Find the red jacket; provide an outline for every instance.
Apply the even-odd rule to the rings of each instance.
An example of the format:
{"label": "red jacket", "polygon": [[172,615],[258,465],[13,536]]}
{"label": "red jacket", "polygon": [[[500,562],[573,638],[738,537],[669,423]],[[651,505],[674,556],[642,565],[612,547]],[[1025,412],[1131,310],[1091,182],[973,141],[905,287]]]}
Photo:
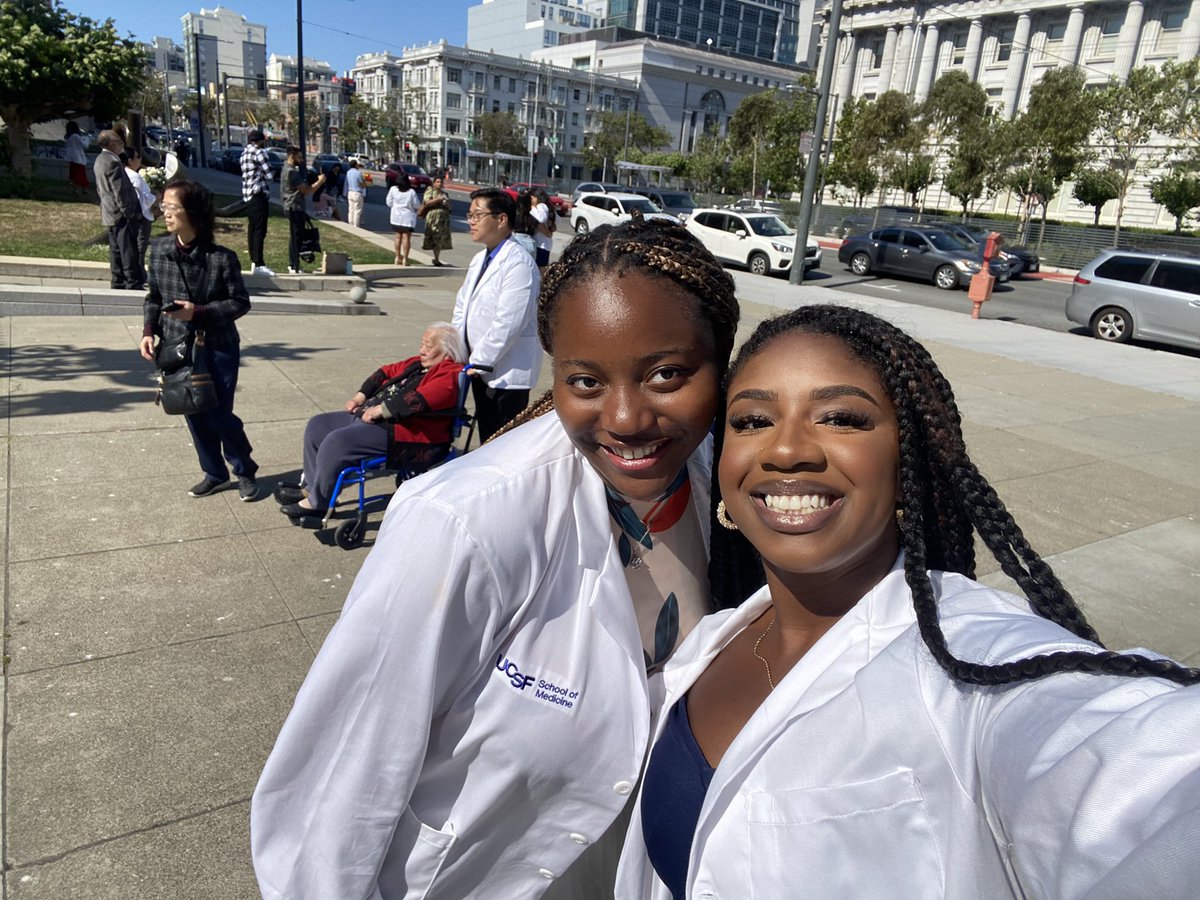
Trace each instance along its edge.
{"label": "red jacket", "polygon": [[390,414],[390,418],[377,423],[388,428],[388,452],[389,468],[413,463],[411,450],[423,458],[430,445],[447,445],[450,440],[452,417],[423,415],[427,412],[453,410],[458,403],[458,380],[463,364],[445,358],[420,377],[420,357],[414,357],[381,367],[364,382],[360,390],[368,399],[368,405],[383,404]]}

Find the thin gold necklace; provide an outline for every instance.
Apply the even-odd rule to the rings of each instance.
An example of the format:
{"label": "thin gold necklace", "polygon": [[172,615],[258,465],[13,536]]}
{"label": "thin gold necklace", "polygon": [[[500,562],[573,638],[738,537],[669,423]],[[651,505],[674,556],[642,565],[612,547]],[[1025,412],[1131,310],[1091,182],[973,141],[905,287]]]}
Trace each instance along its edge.
{"label": "thin gold necklace", "polygon": [[777,618],[777,612],[767,627],[754,643],[752,651],[753,655],[763,664],[771,690],[774,690],[775,687],[769,662],[759,653],[759,648],[762,642],[769,633],[773,627]]}

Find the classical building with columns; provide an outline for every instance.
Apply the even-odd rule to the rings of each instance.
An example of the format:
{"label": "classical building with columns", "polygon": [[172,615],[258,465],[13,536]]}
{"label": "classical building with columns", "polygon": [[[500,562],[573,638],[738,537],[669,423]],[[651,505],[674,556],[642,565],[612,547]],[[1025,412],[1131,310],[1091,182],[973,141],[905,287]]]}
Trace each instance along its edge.
{"label": "classical building with columns", "polygon": [[[965,0],[937,5],[886,0],[845,0],[833,90],[841,97],[875,97],[889,90],[900,90],[922,101],[940,74],[960,69],[985,88],[991,107],[1008,120],[1028,103],[1030,90],[1047,70],[1064,65],[1080,65],[1089,83],[1099,86],[1114,78],[1124,79],[1134,67],[1193,59],[1200,50],[1200,0],[1072,0]],[[1152,202],[1143,184],[1127,201],[1126,224],[1168,227],[1174,220]],[[1074,201],[1068,183],[1050,207],[1050,216],[1091,221],[1091,211]],[[929,196],[930,205],[952,207],[954,202],[945,202],[935,184]],[[996,209],[1015,208],[1013,199],[1001,196],[993,200]],[[1102,223],[1114,219],[1114,202],[1103,212]]]}

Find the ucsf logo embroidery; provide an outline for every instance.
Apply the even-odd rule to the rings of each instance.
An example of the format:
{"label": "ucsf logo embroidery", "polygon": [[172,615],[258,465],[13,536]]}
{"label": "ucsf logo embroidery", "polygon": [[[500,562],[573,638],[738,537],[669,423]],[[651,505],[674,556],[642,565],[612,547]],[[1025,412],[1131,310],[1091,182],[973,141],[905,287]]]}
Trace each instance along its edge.
{"label": "ucsf logo embroidery", "polygon": [[501,654],[497,656],[495,667],[507,681],[510,686],[520,692],[522,697],[536,702],[550,705],[564,712],[573,710],[580,699],[580,692],[565,686],[565,679],[545,672],[544,677],[524,672],[518,663]]}

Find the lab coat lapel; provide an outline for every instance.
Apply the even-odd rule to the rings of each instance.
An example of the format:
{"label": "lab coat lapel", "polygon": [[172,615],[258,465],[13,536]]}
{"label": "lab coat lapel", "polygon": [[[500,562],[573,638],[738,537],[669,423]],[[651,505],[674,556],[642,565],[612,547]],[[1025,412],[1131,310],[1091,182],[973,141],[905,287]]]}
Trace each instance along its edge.
{"label": "lab coat lapel", "polygon": [[[756,711],[726,751],[706,795],[692,849],[693,869],[711,829],[768,747],[799,718],[830,700],[843,690],[859,669],[914,621],[909,591],[904,581],[902,554],[884,579],[862,598],[790,671]],[[765,588],[738,610],[738,621],[745,624],[765,610],[769,595]]]}

